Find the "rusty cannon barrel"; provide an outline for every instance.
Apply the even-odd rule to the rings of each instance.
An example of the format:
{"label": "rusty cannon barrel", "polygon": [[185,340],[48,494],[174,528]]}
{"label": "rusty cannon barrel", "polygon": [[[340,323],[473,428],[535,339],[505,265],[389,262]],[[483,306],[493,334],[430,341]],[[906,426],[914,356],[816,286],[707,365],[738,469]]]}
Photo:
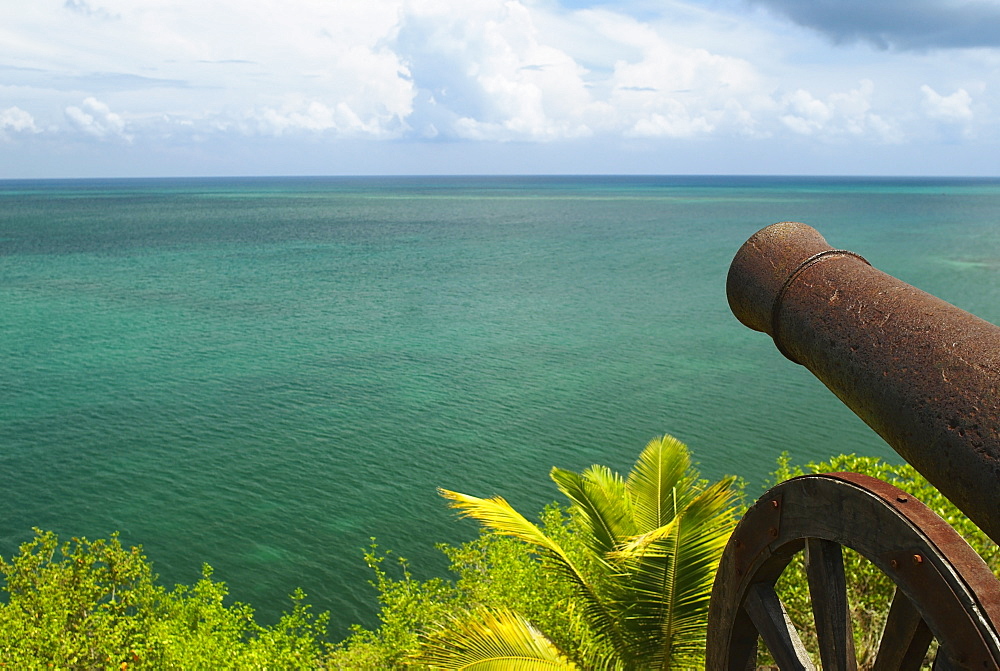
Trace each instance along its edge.
{"label": "rusty cannon barrel", "polygon": [[809,369],[826,386],[996,542],[1000,544],[1000,328],[878,270],[856,253],[832,248],[816,230],[802,223],[784,222],[761,229],[742,246],[731,263],[726,291],[732,312],[746,327],[769,334],[782,354]]}

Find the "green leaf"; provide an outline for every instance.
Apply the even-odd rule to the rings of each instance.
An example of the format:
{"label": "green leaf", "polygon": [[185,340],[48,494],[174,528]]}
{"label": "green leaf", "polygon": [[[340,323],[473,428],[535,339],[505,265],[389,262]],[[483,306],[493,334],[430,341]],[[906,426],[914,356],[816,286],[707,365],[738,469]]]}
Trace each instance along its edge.
{"label": "green leaf", "polygon": [[459,669],[471,671],[513,670],[534,671],[550,671],[554,669],[578,669],[553,643],[526,620],[513,611],[482,609],[454,618],[450,618],[436,630],[426,636],[415,661],[439,669]]}
{"label": "green leaf", "polygon": [[628,668],[695,668],[702,662],[709,599],[717,565],[736,520],[734,477],[709,485],[693,470],[686,446],[669,435],[649,441],[626,479],[604,466],[592,466],[580,474],[553,467],[551,477],[572,503],[570,510],[582,526],[591,572],[582,571],[562,546],[518,513],[502,498],[482,499],[441,490],[464,515],[475,518],[495,532],[518,539],[535,547],[549,571],[574,585],[588,623],[604,639],[603,646],[615,652],[599,658],[610,667],[621,663]]}
{"label": "green leaf", "polygon": [[592,551],[598,556],[614,551],[621,538],[636,533],[633,511],[624,480],[605,466],[592,466],[581,474],[557,468],[551,470],[550,476],[563,494],[571,500],[574,506],[573,512],[581,518],[589,534],[588,541]]}
{"label": "green leaf", "polygon": [[691,462],[686,446],[671,436],[665,435],[658,439],[651,440],[643,450],[627,480],[627,488],[633,500],[636,524],[639,532],[651,531],[669,523],[676,514],[678,507],[685,505],[685,500],[691,493],[690,489],[695,480],[694,473],[690,472]]}
{"label": "green leaf", "polygon": [[555,575],[573,585],[587,615],[595,628],[617,641],[621,641],[619,622],[600,597],[592,582],[583,574],[563,547],[515,510],[501,497],[482,499],[439,488],[439,494],[451,501],[451,506],[461,511],[462,515],[476,519],[497,533],[515,538],[531,545],[545,558]]}

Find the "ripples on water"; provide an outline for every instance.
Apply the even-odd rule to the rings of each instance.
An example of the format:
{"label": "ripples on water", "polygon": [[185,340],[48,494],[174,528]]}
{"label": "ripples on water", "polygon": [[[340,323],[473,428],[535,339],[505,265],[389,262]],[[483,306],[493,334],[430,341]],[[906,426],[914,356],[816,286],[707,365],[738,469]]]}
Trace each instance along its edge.
{"label": "ripples on water", "polygon": [[1000,187],[988,181],[794,180],[758,178],[372,179],[178,180],[0,183],[0,484],[7,504],[0,522],[0,551],[10,556],[35,526],[95,538],[120,529],[125,542],[142,543],[166,583],[194,581],[204,561],[271,622],[298,585],[319,608],[332,608],[338,636],[354,621],[373,624],[374,600],[360,552],[371,536],[410,559],[420,578],[445,569],[434,542],[467,540],[475,529],[454,519],[434,492],[438,485],[480,495],[502,494],[528,512],[558,497],[546,475],[553,464],[577,470],[595,462],[626,470],[649,437],[669,431],[689,444],[708,477],[737,472],[759,488],[783,449],[802,462],[849,450],[888,457],[888,449],[803,370],[782,359],[766,337],[749,332],[730,317],[724,295],[725,274],[735,249],[758,228],[778,220],[798,219],[818,227],[833,245],[858,250],[878,267],[989,319],[1000,322]]}

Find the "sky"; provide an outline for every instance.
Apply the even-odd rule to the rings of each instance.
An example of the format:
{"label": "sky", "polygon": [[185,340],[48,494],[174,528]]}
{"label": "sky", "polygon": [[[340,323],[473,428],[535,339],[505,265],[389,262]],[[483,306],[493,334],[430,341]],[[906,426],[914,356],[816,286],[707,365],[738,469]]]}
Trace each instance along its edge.
{"label": "sky", "polygon": [[256,175],[577,174],[1000,175],[1000,0],[491,0],[0,0],[0,178]]}

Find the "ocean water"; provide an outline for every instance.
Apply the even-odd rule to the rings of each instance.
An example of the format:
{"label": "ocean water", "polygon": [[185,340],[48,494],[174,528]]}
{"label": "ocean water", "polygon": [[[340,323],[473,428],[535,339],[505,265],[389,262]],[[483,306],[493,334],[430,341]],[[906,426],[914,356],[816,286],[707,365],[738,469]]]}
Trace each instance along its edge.
{"label": "ocean water", "polygon": [[439,486],[477,495],[502,494],[522,511],[533,512],[559,495],[547,475],[553,465],[579,470],[596,462],[626,471],[649,438],[667,432],[688,443],[706,476],[742,475],[755,496],[783,450],[802,462],[848,451],[898,458],[805,370],[783,359],[767,337],[741,327],[726,307],[725,279],[731,257],[751,233],[778,220],[800,220],[817,227],[832,245],[858,251],[877,267],[996,323],[1000,321],[1000,180],[671,177],[476,178],[470,177],[0,181],[0,552],[9,557],[36,527],[94,538],[119,530],[125,543],[141,543],[165,583],[192,582],[207,561],[239,600],[250,601],[268,622],[289,604],[285,596],[302,586],[315,606],[333,612],[335,639],[353,622],[374,624],[375,601],[361,553],[371,537],[409,559],[418,578],[442,574],[446,563],[433,544],[471,539],[474,525],[457,521],[435,492]]}

